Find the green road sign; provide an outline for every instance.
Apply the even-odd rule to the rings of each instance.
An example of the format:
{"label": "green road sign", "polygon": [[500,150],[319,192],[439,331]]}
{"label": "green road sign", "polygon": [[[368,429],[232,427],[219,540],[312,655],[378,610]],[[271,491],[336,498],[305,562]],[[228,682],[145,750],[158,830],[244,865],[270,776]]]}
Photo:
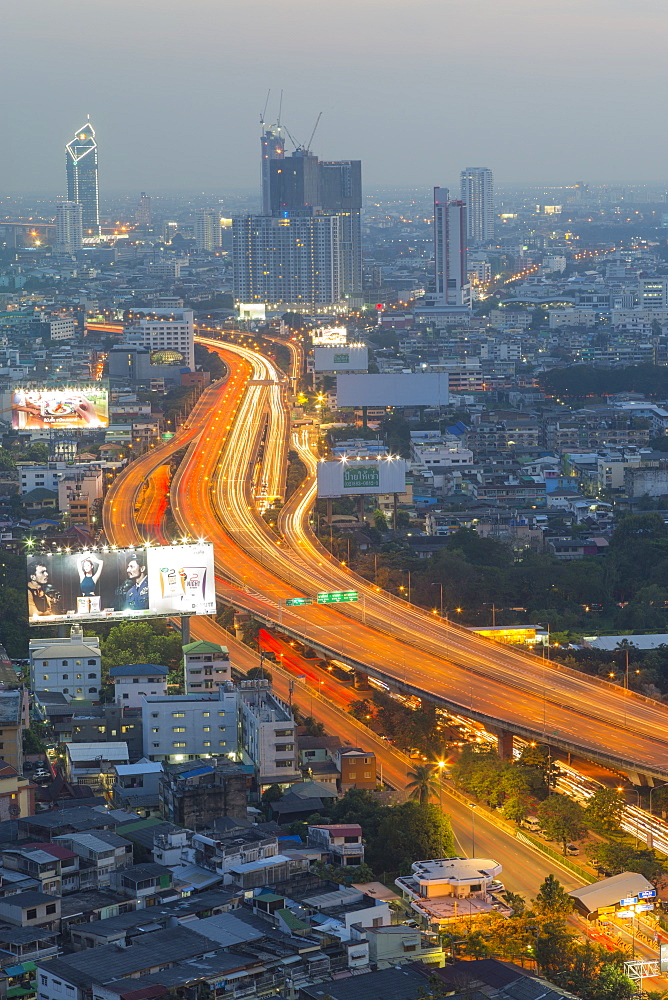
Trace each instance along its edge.
{"label": "green road sign", "polygon": [[310,605],[313,603],[311,598],[293,598],[291,599],[285,599],[285,606],[295,606]]}
{"label": "green road sign", "polygon": [[347,592],[322,592],[317,594],[317,604],[323,604],[359,601],[359,593],[356,591],[349,591]]}

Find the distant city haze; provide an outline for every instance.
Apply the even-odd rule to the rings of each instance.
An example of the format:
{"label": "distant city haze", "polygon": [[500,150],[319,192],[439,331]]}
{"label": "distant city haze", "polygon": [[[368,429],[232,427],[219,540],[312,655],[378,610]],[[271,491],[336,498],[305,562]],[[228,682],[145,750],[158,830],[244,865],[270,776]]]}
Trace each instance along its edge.
{"label": "distant city haze", "polygon": [[663,182],[668,172],[668,136],[660,124],[665,82],[665,41],[668,25],[666,0],[474,0],[340,0],[332,5],[305,0],[90,0],[3,0],[0,80],[4,97],[0,110],[0,192],[66,191],[64,146],[89,113],[97,133],[101,205],[106,191],[208,190],[233,191],[259,187],[259,120],[269,87],[268,124],[276,119],[279,94],[283,88],[283,121],[298,142],[307,143],[319,112],[324,112],[311,148],[323,159],[362,159],[364,187],[448,184],[456,188],[461,168],[479,164],[493,169],[496,182]]}

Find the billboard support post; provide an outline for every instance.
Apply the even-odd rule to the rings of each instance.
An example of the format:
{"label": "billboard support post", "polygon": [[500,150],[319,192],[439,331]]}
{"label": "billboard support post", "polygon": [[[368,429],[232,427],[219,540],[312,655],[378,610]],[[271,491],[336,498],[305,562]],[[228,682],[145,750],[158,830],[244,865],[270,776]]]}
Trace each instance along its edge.
{"label": "billboard support post", "polygon": [[187,645],[190,641],[190,618],[187,616],[181,616],[181,628],[182,646]]}

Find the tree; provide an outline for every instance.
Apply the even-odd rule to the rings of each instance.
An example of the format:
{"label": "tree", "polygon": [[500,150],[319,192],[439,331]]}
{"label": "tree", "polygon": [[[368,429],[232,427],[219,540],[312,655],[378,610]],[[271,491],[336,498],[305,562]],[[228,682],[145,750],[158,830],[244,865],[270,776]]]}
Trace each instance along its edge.
{"label": "tree", "polygon": [[636,986],[624,972],[623,967],[617,963],[611,962],[602,965],[598,970],[597,975],[586,985],[584,993],[587,1000],[627,1000],[637,994]]}
{"label": "tree", "polygon": [[362,699],[354,702],[350,705],[349,710],[350,714],[360,721],[367,722],[367,723],[373,718],[374,710],[373,704],[367,699]]}
{"label": "tree", "polygon": [[574,935],[567,931],[563,921],[548,921],[542,925],[535,942],[533,950],[535,959],[540,970],[547,979],[558,978],[563,971],[569,967],[572,957]]}
{"label": "tree", "polygon": [[372,516],[375,528],[382,533],[389,531],[386,517],[382,510],[378,509],[373,512]]}
{"label": "tree", "polygon": [[528,772],[532,779],[538,778],[538,784],[533,784],[532,787],[550,788],[555,786],[559,771],[552,761],[549,747],[543,744],[526,743],[519,757],[516,762],[516,766]]}
{"label": "tree", "polygon": [[512,910],[514,918],[523,916],[526,910],[526,899],[520,894],[507,890],[502,894],[505,901]]}
{"label": "tree", "polygon": [[422,806],[427,804],[432,793],[436,791],[437,785],[436,778],[433,766],[429,764],[423,764],[415,767],[415,769],[408,772],[407,776],[410,780],[405,787],[409,790],[409,798],[418,800]]}
{"label": "tree", "polygon": [[13,455],[6,449],[0,446],[0,471],[5,472],[10,472],[16,470],[16,465]]}
{"label": "tree", "polygon": [[383,805],[378,796],[369,791],[360,789],[352,789],[335,802],[331,809],[331,822],[336,823],[359,823],[362,827],[366,843],[370,843],[376,839],[381,821],[394,808]]}
{"label": "tree", "polygon": [[309,715],[301,718],[299,723],[305,730],[305,735],[312,736],[321,736],[325,735],[325,728],[323,723],[314,719],[314,717]]}
{"label": "tree", "polygon": [[151,663],[174,668],[181,662],[182,656],[181,637],[179,633],[168,630],[167,626],[158,622],[127,621],[112,627],[106,639],[102,640],[101,645],[103,666],[108,669],[114,666],[123,666],[128,664]]}
{"label": "tree", "polygon": [[517,823],[521,823],[531,812],[532,804],[530,799],[518,795],[514,795],[507,798],[503,805],[503,813],[506,818]]}
{"label": "tree", "polygon": [[43,442],[36,441],[31,443],[26,449],[25,454],[26,460],[35,462],[36,463],[44,463],[48,462],[49,456],[49,448],[47,444]]}
{"label": "tree", "polygon": [[566,918],[571,912],[573,908],[573,900],[568,896],[559,880],[550,873],[544,880],[534,901],[534,910],[541,916],[553,919]]}
{"label": "tree", "polygon": [[584,811],[578,803],[567,797],[553,792],[539,807],[538,816],[542,829],[550,839],[561,842],[564,855],[566,855],[566,848],[569,841],[575,840],[585,835],[586,827],[584,820]]}
{"label": "tree", "polygon": [[410,800],[400,805],[391,807],[379,826],[377,838],[370,846],[371,863],[376,870],[385,871],[409,870],[412,862],[422,859],[447,857],[455,855],[455,845],[449,818],[434,805],[420,805],[417,801]]}
{"label": "tree", "polygon": [[597,790],[589,800],[585,812],[586,818],[591,827],[599,832],[609,832],[619,829],[624,807],[624,801],[618,790],[611,788],[602,788]]}
{"label": "tree", "polygon": [[261,805],[266,816],[271,817],[272,811],[271,807],[272,803],[279,801],[282,797],[283,793],[279,785],[275,783],[271,785],[262,793],[261,800]]}
{"label": "tree", "polygon": [[265,666],[254,666],[248,670],[245,676],[247,680],[262,679],[267,679],[271,681],[272,677],[271,673]]}

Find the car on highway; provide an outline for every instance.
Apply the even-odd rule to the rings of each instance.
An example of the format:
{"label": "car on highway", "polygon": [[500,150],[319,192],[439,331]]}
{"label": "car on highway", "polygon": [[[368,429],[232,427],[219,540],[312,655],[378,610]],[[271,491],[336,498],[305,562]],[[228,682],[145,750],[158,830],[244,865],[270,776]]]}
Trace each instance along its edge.
{"label": "car on highway", "polygon": [[487,885],[487,891],[492,893],[496,893],[501,892],[505,890],[505,884],[497,880],[494,880]]}

